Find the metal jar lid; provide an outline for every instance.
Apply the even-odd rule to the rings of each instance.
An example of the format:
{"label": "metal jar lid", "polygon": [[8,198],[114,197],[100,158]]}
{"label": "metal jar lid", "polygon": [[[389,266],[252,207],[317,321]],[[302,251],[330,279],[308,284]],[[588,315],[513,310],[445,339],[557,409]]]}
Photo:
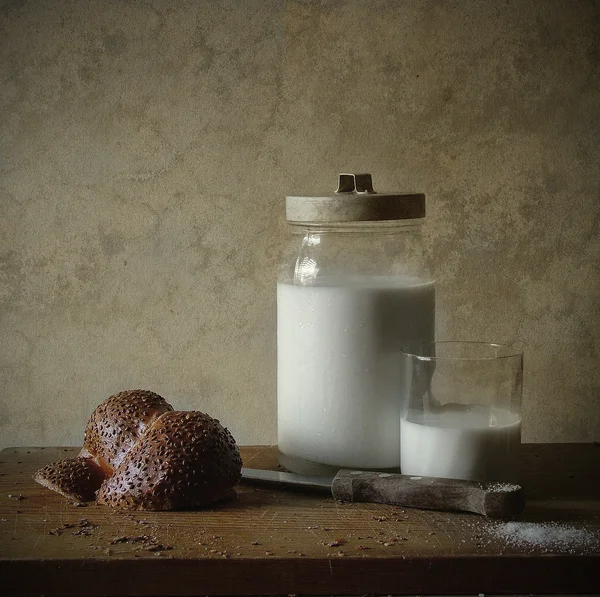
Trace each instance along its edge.
{"label": "metal jar lid", "polygon": [[304,196],[286,196],[286,218],[289,223],[334,223],[415,219],[425,217],[425,195],[421,193],[378,193],[373,190],[371,174],[361,174],[341,173],[338,179],[338,187],[335,193],[328,195],[308,197]]}

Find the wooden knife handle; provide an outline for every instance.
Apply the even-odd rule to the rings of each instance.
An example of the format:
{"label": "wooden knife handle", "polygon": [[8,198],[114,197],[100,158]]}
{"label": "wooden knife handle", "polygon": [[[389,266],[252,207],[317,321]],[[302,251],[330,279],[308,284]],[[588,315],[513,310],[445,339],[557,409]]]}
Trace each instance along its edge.
{"label": "wooden knife handle", "polygon": [[332,485],[332,495],[336,500],[354,502],[372,502],[418,508],[451,511],[463,511],[477,513],[485,516],[503,518],[515,516],[523,510],[525,504],[524,493],[521,486],[506,483],[469,481],[431,477],[425,477],[373,472],[342,470],[335,476]]}

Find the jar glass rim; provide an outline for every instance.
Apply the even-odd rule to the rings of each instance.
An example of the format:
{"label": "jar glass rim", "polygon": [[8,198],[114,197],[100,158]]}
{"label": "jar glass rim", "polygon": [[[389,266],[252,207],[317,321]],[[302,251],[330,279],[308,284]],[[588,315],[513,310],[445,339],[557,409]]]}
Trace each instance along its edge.
{"label": "jar glass rim", "polygon": [[491,343],[480,341],[437,341],[429,343],[415,343],[406,345],[401,348],[401,354],[407,357],[425,361],[486,361],[504,359],[523,358],[523,350],[513,345],[497,343]]}

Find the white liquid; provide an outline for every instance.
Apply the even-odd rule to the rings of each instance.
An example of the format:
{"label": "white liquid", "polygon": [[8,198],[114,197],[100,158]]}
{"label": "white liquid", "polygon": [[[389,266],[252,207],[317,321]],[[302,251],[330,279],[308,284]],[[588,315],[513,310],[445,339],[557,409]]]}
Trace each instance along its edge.
{"label": "white liquid", "polygon": [[370,283],[321,286],[278,285],[278,442],[280,451],[287,455],[318,463],[341,467],[360,468],[394,468],[400,465],[400,432],[402,363],[400,357],[400,348],[409,342],[433,342],[434,327],[435,288],[433,282],[423,283],[413,278],[375,278]]}
{"label": "white liquid", "polygon": [[449,405],[436,413],[401,421],[401,470],[402,474],[488,481],[517,481],[519,461],[521,430],[521,421],[519,416],[505,410],[495,409],[492,417],[489,410],[482,407],[472,407],[467,411],[455,405]]}

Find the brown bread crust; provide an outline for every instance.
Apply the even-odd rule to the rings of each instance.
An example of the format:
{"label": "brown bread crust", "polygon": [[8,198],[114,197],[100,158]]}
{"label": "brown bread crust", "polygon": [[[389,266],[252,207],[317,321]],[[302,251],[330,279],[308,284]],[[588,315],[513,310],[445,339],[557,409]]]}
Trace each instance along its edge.
{"label": "brown bread crust", "polygon": [[107,477],[106,472],[91,458],[73,457],[61,460],[50,464],[37,471],[33,479],[45,487],[57,492],[70,499],[81,502],[94,500],[96,492]]}

